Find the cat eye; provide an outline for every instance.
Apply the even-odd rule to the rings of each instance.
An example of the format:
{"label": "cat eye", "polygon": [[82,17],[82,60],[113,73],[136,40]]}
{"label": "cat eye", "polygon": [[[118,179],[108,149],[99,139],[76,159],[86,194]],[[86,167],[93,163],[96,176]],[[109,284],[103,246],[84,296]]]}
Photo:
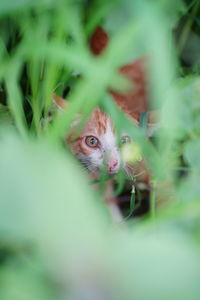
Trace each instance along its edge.
{"label": "cat eye", "polygon": [[93,136],[88,136],[85,141],[85,142],[89,147],[93,147],[93,148],[97,147],[99,143],[98,139]]}
{"label": "cat eye", "polygon": [[126,143],[130,143],[131,141],[130,137],[128,136],[122,136],[121,138],[121,142],[122,144]]}

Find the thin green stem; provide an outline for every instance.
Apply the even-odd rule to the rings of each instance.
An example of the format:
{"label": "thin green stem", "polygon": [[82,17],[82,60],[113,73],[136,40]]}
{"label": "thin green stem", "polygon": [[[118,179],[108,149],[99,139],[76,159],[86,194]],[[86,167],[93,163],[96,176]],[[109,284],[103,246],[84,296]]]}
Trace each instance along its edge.
{"label": "thin green stem", "polygon": [[184,47],[186,42],[191,28],[194,21],[194,18],[196,14],[198,11],[200,3],[200,1],[197,1],[194,6],[189,17],[188,18],[183,30],[180,37],[179,42],[179,53],[181,53]]}
{"label": "thin green stem", "polygon": [[150,215],[151,219],[154,219],[156,214],[156,200],[155,189],[155,185],[154,180],[151,185],[150,200]]}

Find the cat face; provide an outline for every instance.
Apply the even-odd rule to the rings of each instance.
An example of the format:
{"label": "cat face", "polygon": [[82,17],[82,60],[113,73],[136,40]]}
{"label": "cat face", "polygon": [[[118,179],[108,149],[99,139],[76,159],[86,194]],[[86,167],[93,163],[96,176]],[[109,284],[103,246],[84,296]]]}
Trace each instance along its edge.
{"label": "cat face", "polygon": [[95,108],[85,126],[76,140],[70,143],[71,149],[75,155],[83,164],[89,171],[97,175],[98,175],[101,169],[106,170],[108,174],[114,174],[118,172],[120,167],[120,155],[119,150],[117,146],[117,142],[115,133],[111,118],[99,109],[99,108]]}
{"label": "cat face", "polygon": [[[129,169],[126,163],[121,160],[119,148],[117,144],[117,139],[113,124],[109,116],[102,111],[98,108],[95,108],[91,114],[83,129],[81,131],[78,137],[75,138],[74,130],[80,122],[81,116],[80,116],[72,123],[71,127],[71,131],[66,138],[66,142],[70,147],[72,152],[86,168],[93,174],[98,176],[101,170],[106,171],[109,175],[115,174],[118,172],[121,166],[125,169],[126,173],[129,174]],[[69,103],[57,95],[53,95],[54,102],[61,110],[66,107]],[[122,138],[122,143],[130,142],[128,136],[124,135]],[[133,123],[136,123],[135,119]]]}

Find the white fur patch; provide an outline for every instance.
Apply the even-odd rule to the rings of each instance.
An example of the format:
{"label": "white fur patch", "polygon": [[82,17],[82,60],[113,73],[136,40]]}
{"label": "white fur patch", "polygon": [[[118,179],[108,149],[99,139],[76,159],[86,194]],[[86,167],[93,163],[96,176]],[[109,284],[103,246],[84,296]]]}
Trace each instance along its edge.
{"label": "white fur patch", "polygon": [[120,154],[117,145],[116,137],[112,129],[111,121],[108,118],[106,126],[106,132],[100,137],[96,136],[99,138],[101,144],[101,148],[99,149],[95,149],[91,155],[90,154],[91,162],[94,166],[98,166],[100,168],[102,167],[104,163],[109,163],[109,161],[117,161],[116,172],[119,170],[120,164]]}

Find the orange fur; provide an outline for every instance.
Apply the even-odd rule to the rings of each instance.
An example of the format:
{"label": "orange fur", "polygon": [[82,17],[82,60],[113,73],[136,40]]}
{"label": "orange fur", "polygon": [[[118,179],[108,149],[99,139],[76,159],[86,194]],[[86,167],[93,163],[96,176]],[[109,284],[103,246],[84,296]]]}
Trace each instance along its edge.
{"label": "orange fur", "polygon": [[63,109],[67,106],[68,102],[63,99],[64,98],[57,96],[59,95],[53,94],[52,97],[54,102],[58,107]]}

